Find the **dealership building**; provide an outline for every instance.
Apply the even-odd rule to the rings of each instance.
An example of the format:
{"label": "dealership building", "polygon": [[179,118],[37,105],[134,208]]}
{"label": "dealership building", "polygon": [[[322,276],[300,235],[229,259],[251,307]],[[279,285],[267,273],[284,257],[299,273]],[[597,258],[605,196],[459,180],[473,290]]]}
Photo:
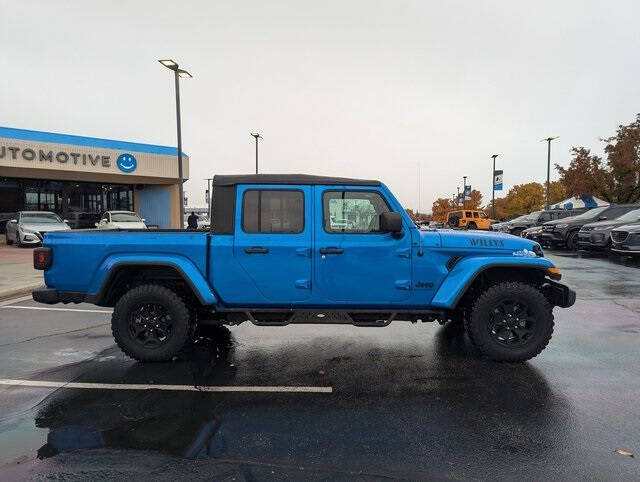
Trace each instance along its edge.
{"label": "dealership building", "polygon": [[[162,228],[179,228],[180,212],[177,152],[176,148],[123,141],[0,127],[0,223],[12,218],[18,211],[34,210],[55,212],[65,219],[93,219],[110,210],[129,210],[137,212],[148,224]],[[189,158],[183,153],[183,178],[188,180]]]}

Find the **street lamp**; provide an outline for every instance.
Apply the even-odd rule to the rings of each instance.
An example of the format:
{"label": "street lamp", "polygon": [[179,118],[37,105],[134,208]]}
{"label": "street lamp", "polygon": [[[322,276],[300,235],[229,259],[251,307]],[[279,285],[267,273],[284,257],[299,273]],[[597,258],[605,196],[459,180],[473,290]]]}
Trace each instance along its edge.
{"label": "street lamp", "polygon": [[551,136],[541,140],[541,142],[546,141],[548,144],[548,149],[547,170],[546,193],[546,210],[550,210],[550,161],[551,145],[551,141],[556,139],[560,136]]}
{"label": "street lamp", "polygon": [[192,75],[188,71],[179,68],[179,65],[174,61],[170,59],[162,59],[158,61],[164,66],[174,72],[175,83],[176,109],[178,153],[178,167],[180,208],[179,213],[180,224],[178,228],[183,229],[184,227],[184,201],[183,178],[182,146],[181,131],[180,97],[179,88],[179,78],[192,78]]}
{"label": "street lamp", "polygon": [[256,161],[255,173],[258,174],[258,139],[262,139],[261,135],[258,133],[251,133],[249,134],[255,138],[255,141]]}
{"label": "street lamp", "polygon": [[495,154],[491,156],[493,160],[492,182],[492,218],[495,219],[495,164],[496,158],[500,155],[496,154]]}
{"label": "street lamp", "polygon": [[457,195],[455,203],[457,207],[458,205],[459,207],[459,199],[460,189],[458,185],[457,190]]}

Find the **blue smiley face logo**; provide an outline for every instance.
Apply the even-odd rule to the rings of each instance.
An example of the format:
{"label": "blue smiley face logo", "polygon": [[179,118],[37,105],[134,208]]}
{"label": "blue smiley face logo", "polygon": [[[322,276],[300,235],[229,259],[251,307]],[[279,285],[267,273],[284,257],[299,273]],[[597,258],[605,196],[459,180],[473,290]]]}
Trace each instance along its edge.
{"label": "blue smiley face logo", "polygon": [[117,165],[120,170],[126,173],[130,173],[136,170],[137,166],[137,162],[135,157],[132,154],[126,153],[120,155],[117,159]]}

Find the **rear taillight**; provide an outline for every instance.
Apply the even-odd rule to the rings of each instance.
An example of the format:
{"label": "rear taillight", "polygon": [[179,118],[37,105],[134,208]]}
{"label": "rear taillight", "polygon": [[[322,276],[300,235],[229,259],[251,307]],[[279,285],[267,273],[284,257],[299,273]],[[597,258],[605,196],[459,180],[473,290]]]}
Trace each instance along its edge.
{"label": "rear taillight", "polygon": [[44,270],[50,267],[52,263],[52,252],[51,248],[47,247],[40,247],[34,249],[33,253],[34,259],[33,257],[34,268],[40,270]]}

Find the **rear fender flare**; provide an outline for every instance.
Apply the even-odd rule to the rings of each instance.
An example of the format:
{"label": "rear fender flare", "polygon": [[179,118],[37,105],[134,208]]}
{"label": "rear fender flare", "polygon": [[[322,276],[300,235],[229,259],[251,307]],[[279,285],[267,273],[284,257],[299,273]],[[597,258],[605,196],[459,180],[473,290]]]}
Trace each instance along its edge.
{"label": "rear fender flare", "polygon": [[113,255],[106,258],[101,264],[91,282],[89,292],[98,302],[108,289],[111,278],[121,266],[164,266],[174,268],[191,288],[202,305],[209,305],[216,304],[218,300],[206,279],[198,269],[189,259],[176,255],[143,255]]}

